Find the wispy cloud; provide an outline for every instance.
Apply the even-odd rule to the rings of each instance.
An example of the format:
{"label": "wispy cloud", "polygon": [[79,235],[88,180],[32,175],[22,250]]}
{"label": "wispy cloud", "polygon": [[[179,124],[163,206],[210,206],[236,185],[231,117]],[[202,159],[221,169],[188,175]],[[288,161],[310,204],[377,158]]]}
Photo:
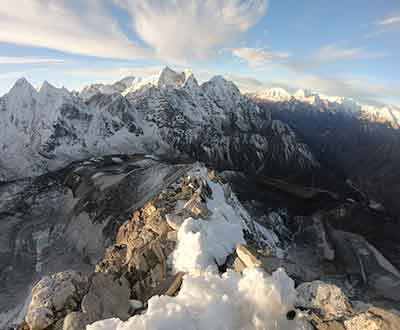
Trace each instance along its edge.
{"label": "wispy cloud", "polygon": [[65,60],[61,59],[51,58],[28,57],[16,57],[0,56],[0,65],[22,64],[29,64],[33,65],[40,64],[54,64],[65,63]]}
{"label": "wispy cloud", "polygon": [[246,62],[250,67],[255,68],[259,68],[264,67],[270,64],[275,64],[280,63],[289,59],[291,55],[286,52],[278,52],[265,49],[244,47],[245,48],[237,48],[231,49],[232,54],[236,57]]}
{"label": "wispy cloud", "polygon": [[391,14],[382,18],[378,20],[372,24],[372,31],[365,35],[365,37],[369,39],[370,38],[376,37],[383,34],[391,32],[395,32],[400,31],[400,13],[394,13],[396,14]]}
{"label": "wispy cloud", "polygon": [[396,15],[394,16],[390,16],[386,17],[381,20],[377,22],[377,25],[383,26],[387,26],[400,25],[400,15]]}
{"label": "wispy cloud", "polygon": [[137,32],[138,36],[155,51],[156,55],[163,58],[185,60],[204,58],[212,54],[221,47],[239,36],[253,26],[266,14],[268,0],[218,0],[214,1],[192,0],[165,0],[161,1],[135,0],[113,0],[131,16],[133,29]]}
{"label": "wispy cloud", "polygon": [[146,77],[158,74],[161,70],[163,66],[154,66],[145,66],[141,67],[133,66],[126,66],[106,68],[102,67],[80,67],[70,68],[62,73],[81,78],[84,78],[92,83],[97,82],[105,83],[109,83],[117,81],[123,78],[128,76],[141,77]]}
{"label": "wispy cloud", "polygon": [[21,0],[17,1],[7,1],[0,6],[0,41],[10,43],[55,49],[66,52],[108,58],[129,59],[142,58],[148,55],[148,51],[129,40],[119,27],[118,23],[107,11],[103,0],[88,0],[80,2],[78,7],[74,1],[60,0]]}
{"label": "wispy cloud", "polygon": [[[182,62],[189,60],[207,57],[219,48],[236,38],[253,26],[266,14],[268,0],[217,0],[213,1],[193,0],[84,0],[80,1],[60,0],[21,0],[17,1],[4,1],[0,7],[0,42],[48,48],[70,53],[116,59],[168,59]],[[131,33],[129,37],[121,28],[119,18],[111,8],[118,5],[131,19]]]}
{"label": "wispy cloud", "polygon": [[290,71],[303,73],[307,71],[312,71],[324,64],[341,61],[360,60],[375,60],[384,58],[390,55],[383,52],[373,52],[361,47],[342,47],[337,44],[329,44],[318,49],[313,53],[308,56],[299,57],[293,56],[288,52],[280,51],[276,51],[267,48],[247,47],[229,49],[232,55],[238,58],[249,65],[249,67],[253,69],[264,70],[276,66],[285,68]]}
{"label": "wispy cloud", "polygon": [[362,47],[358,48],[350,47],[342,47],[336,44],[330,44],[322,47],[315,53],[314,59],[318,62],[333,62],[343,60],[352,60],[375,59],[379,59],[388,56],[386,53],[380,52],[371,52]]}
{"label": "wispy cloud", "polygon": [[[396,100],[398,104],[400,101],[400,88],[395,87],[370,81],[368,77],[333,76],[322,74],[320,69],[326,64],[341,61],[359,60],[363,59],[374,60],[382,58],[389,55],[382,53],[371,52],[364,48],[345,48],[335,44],[331,44],[322,47],[307,57],[300,58],[293,56],[286,52],[273,52],[275,51],[256,48],[240,48],[231,50],[232,54],[248,63],[249,67],[259,72],[262,69],[267,69],[273,67],[279,67],[287,69],[284,77],[279,81],[270,81],[266,84],[258,80],[239,78],[235,77],[234,81],[237,81],[242,90],[249,91],[254,91],[262,89],[267,85],[280,86],[284,86],[289,89],[302,88],[314,90],[329,95],[333,95],[356,98],[361,101],[373,103],[383,103],[387,100]],[[257,75],[262,78],[261,73]]]}

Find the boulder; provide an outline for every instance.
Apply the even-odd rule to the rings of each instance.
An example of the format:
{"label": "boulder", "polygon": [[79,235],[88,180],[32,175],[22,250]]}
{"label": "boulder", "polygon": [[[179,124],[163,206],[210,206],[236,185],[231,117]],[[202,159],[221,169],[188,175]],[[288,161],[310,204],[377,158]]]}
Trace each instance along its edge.
{"label": "boulder", "polygon": [[368,309],[368,311],[357,315],[352,317],[344,322],[346,330],[396,330],[400,329],[400,318],[399,316],[379,308],[372,307]]}
{"label": "boulder", "polygon": [[36,307],[34,308],[30,308],[26,317],[25,320],[31,330],[41,330],[46,328],[52,324],[56,321],[56,318],[54,314],[51,309],[44,307]]}
{"label": "boulder", "polygon": [[44,277],[32,290],[32,298],[28,308],[27,314],[25,319],[27,323],[32,330],[39,330],[44,329],[69,313],[77,309],[81,300],[88,289],[89,282],[87,277],[79,272],[71,271],[65,271],[49,276]]}
{"label": "boulder", "polygon": [[115,278],[111,275],[102,273],[95,273],[89,291],[85,296],[82,301],[81,307],[83,312],[87,314],[90,320],[98,320],[116,317],[120,318],[121,320],[125,320],[129,318],[130,302],[130,295],[131,291],[129,282],[123,277]]}
{"label": "boulder", "polygon": [[332,321],[325,321],[322,319],[316,314],[311,312],[312,313],[307,314],[306,319],[312,324],[313,328],[313,329],[320,330],[346,330],[343,324],[340,322],[334,320]]}
{"label": "boulder", "polygon": [[339,287],[320,281],[312,281],[314,282],[303,283],[297,287],[298,296],[296,302],[296,307],[316,310],[320,313],[324,320],[333,320],[342,318],[351,313],[352,309],[347,297],[346,296]]}
{"label": "boulder", "polygon": [[72,312],[65,317],[63,325],[63,330],[85,330],[87,325],[92,323],[95,320],[91,320],[88,314],[80,312]]}

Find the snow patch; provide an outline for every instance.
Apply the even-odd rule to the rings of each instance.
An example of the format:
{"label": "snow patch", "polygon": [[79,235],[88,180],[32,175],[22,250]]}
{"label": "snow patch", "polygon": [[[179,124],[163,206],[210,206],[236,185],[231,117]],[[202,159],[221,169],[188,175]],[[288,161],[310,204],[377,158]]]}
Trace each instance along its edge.
{"label": "snow patch", "polygon": [[133,316],[126,323],[116,319],[100,321],[88,326],[86,330],[128,330],[153,329],[174,330],[179,329],[192,330],[248,330],[252,329],[257,330],[267,329],[272,330],[306,330],[306,326],[300,318],[289,321],[286,317],[287,312],[292,310],[296,295],[293,282],[283,270],[278,270],[271,276],[267,276],[262,270],[255,268],[244,269],[243,275],[230,271],[221,276],[208,272],[200,276],[186,275],[179,293],[176,297],[156,296],[150,299],[148,303],[148,309],[145,314]]}

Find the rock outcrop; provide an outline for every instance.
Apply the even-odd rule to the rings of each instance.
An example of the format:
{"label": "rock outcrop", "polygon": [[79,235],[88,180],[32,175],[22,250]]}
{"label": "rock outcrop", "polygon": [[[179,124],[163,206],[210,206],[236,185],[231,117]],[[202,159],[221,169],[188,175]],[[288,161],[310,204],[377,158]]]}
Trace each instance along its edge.
{"label": "rock outcrop", "polygon": [[58,273],[48,277],[44,277],[32,290],[32,299],[27,312],[26,321],[31,330],[41,330],[47,328],[58,320],[61,319],[71,312],[77,309],[82,299],[87,292],[89,285],[89,281],[86,275],[71,271]]}
{"label": "rock outcrop", "polygon": [[319,281],[313,281],[315,282],[303,283],[297,287],[298,297],[296,302],[296,306],[304,309],[317,310],[322,315],[325,320],[335,320],[344,318],[351,314],[351,306],[348,299],[339,287]]}
{"label": "rock outcrop", "polygon": [[[186,218],[205,223],[212,213],[208,208],[207,201],[216,197],[207,183],[206,170],[200,169],[201,175],[185,175],[169,185],[141,208],[133,212],[131,219],[121,225],[117,231],[114,244],[106,249],[103,259],[96,265],[95,272],[84,278],[85,287],[75,289],[77,280],[72,281],[70,272],[63,272],[52,276],[57,280],[55,284],[46,277],[41,280],[33,292],[33,296],[26,322],[32,330],[40,330],[63,323],[64,330],[83,330],[86,325],[98,320],[114,317],[125,320],[143,307],[152,296],[157,295],[173,296],[178,292],[183,280],[184,272],[174,271],[168,261],[177,244],[178,231]],[[220,202],[225,203],[232,198],[227,189],[221,188],[221,196],[227,200]],[[59,294],[49,290],[60,290]],[[224,185],[214,178],[218,185]]]}

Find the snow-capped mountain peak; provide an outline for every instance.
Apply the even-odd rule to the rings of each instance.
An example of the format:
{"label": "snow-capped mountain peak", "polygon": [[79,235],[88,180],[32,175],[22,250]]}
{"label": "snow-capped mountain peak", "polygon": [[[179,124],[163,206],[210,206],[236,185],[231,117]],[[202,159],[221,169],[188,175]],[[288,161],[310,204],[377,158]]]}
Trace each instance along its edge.
{"label": "snow-capped mountain peak", "polygon": [[114,84],[120,84],[124,86],[126,88],[133,84],[137,79],[137,77],[133,76],[130,76],[126,77],[122,79],[116,83]]}
{"label": "snow-capped mountain peak", "polygon": [[19,78],[9,92],[7,94],[9,97],[25,99],[26,97],[31,98],[35,96],[37,96],[37,92],[35,88],[29,83],[27,79],[23,78]]}
{"label": "snow-capped mountain peak", "polygon": [[304,89],[300,89],[296,91],[293,96],[297,99],[303,99],[305,98],[314,95],[309,91]]}
{"label": "snow-capped mountain peak", "polygon": [[271,88],[257,93],[256,92],[255,96],[260,99],[266,100],[277,101],[281,102],[282,101],[288,101],[290,100],[292,96],[285,89],[281,88]]}
{"label": "snow-capped mountain peak", "polygon": [[192,72],[188,72],[190,73],[186,74],[186,78],[183,88],[188,91],[193,92],[197,91],[199,89],[199,85],[197,80]]}
{"label": "snow-capped mountain peak", "polygon": [[43,97],[67,97],[71,96],[70,92],[65,88],[58,88],[50,84],[49,82],[45,81],[42,85],[39,90],[39,95]]}
{"label": "snow-capped mountain peak", "polygon": [[208,81],[202,85],[213,85],[215,89],[221,90],[220,91],[224,94],[229,93],[240,94],[240,92],[237,86],[231,81],[226,79],[222,76],[218,75],[213,77]]}
{"label": "snow-capped mountain peak", "polygon": [[161,71],[157,84],[159,88],[163,88],[168,87],[177,88],[182,87],[185,82],[186,78],[186,76],[184,72],[178,73],[167,66]]}

